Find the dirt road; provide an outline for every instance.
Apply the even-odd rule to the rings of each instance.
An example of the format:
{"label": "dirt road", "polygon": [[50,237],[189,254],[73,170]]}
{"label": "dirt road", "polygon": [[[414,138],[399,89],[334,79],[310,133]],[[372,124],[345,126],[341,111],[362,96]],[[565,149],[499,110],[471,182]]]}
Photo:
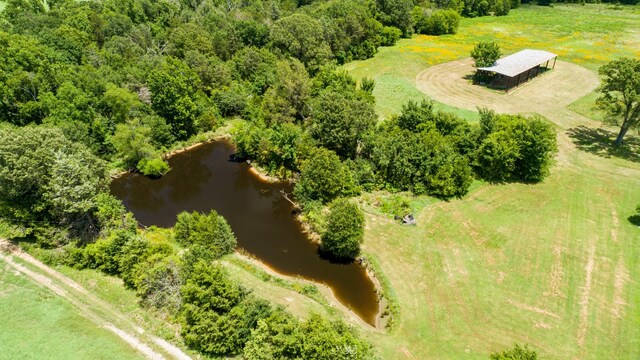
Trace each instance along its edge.
{"label": "dirt road", "polygon": [[111,305],[97,297],[76,282],[42,263],[24,252],[4,239],[0,239],[0,258],[13,268],[54,293],[68,301],[78,309],[80,314],[91,320],[99,326],[107,329],[115,334],[147,358],[155,360],[166,359],[190,359],[189,356],[173,345],[144,331]]}
{"label": "dirt road", "polygon": [[[489,108],[501,113],[537,113],[546,116],[555,114],[573,102],[595,90],[600,82],[596,74],[583,67],[563,61],[558,61],[554,69],[506,93],[499,91],[491,91],[482,86],[473,84],[464,78],[474,72],[471,57],[430,67],[418,74],[415,86],[430,97],[440,102],[464,109],[475,110],[480,106]],[[584,121],[593,122],[580,116],[560,117],[551,119],[565,129],[580,125],[584,125]]]}

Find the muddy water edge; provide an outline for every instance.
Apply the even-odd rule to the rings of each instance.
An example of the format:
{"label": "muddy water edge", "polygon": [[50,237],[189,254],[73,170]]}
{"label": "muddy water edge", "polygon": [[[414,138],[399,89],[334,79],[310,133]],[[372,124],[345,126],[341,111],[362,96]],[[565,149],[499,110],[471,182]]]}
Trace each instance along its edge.
{"label": "muddy water edge", "polygon": [[111,193],[121,199],[143,226],[173,227],[177,214],[183,211],[199,211],[206,212],[213,209],[226,218],[238,238],[238,246],[275,271],[284,275],[301,277],[328,286],[339,301],[366,322],[374,326],[380,308],[374,284],[363,267],[357,263],[341,264],[333,263],[320,257],[317,246],[304,234],[301,224],[294,218],[292,204],[283,197],[281,190],[291,194],[292,188],[291,184],[266,182],[252,172],[247,163],[233,161],[234,147],[226,141],[214,141],[172,156],[169,160],[172,170],[160,179],[152,179],[136,174],[124,174],[111,182]]}

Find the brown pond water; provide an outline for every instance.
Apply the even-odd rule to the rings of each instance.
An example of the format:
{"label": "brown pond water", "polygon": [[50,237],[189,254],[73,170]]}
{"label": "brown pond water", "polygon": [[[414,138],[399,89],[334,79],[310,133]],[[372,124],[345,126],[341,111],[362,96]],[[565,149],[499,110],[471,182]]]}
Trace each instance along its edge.
{"label": "brown pond water", "polygon": [[229,143],[222,141],[203,145],[174,156],[169,160],[172,170],[162,178],[154,180],[135,174],[127,174],[113,181],[111,185],[111,193],[120,198],[141,224],[147,226],[173,227],[177,214],[182,211],[207,211],[214,209],[228,220],[238,240],[237,245],[274,270],[284,275],[297,276],[329,286],[338,300],[353,311],[366,322],[373,325],[378,311],[378,304],[374,285],[363,267],[355,263],[337,264],[320,258],[316,247],[302,231],[301,227],[292,214],[292,205],[281,195],[281,189],[291,193],[291,185],[280,183],[267,183],[249,171],[249,164],[231,161],[234,149]]}

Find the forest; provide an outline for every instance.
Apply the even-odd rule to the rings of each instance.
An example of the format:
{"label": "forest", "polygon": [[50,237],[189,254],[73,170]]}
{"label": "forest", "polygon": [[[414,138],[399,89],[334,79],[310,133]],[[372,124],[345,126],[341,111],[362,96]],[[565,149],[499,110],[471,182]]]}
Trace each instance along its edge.
{"label": "forest", "polygon": [[243,356],[248,359],[375,359],[377,350],[346,323],[314,316],[302,321],[233,281],[216,261],[235,250],[235,236],[223,217],[214,212],[179,214],[171,241],[155,241],[141,236],[136,220],[108,190],[110,175],[129,170],[157,178],[171,171],[164,154],[205,138],[217,129],[228,128],[239,159],[248,159],[266,174],[295,181],[294,196],[307,219],[321,223],[322,248],[337,257],[357,258],[364,228],[363,214],[348,198],[372,191],[407,192],[446,200],[464,197],[475,180],[496,184],[541,182],[550,172],[557,149],[555,127],[543,117],[501,114],[482,108],[478,123],[470,123],[453,113],[435,109],[431,100],[407,101],[398,115],[381,121],[376,112],[373,78],[355,78],[339,66],[374,56],[379,49],[416,34],[440,35],[457,33],[461,17],[502,16],[520,5],[518,0],[449,1],[395,0],[297,0],[247,1],[183,0],[177,1],[125,0],[77,1],[67,0],[9,0],[0,15],[0,236],[24,242],[49,263],[94,269],[122,278],[126,286],[136,291],[142,306],[156,308],[181,326],[185,345],[207,356]]}

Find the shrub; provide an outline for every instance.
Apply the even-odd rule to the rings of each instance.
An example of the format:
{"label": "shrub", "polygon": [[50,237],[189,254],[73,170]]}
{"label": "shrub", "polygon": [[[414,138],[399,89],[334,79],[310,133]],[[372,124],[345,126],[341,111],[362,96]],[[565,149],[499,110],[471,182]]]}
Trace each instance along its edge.
{"label": "shrub", "polygon": [[143,305],[165,310],[172,314],[176,313],[180,308],[182,300],[181,294],[182,276],[182,271],[179,258],[175,256],[164,256],[164,254],[157,254],[152,256],[145,262],[139,279],[138,290],[138,294]]}
{"label": "shrub", "polygon": [[361,209],[357,205],[352,203],[345,199],[338,199],[330,204],[326,230],[322,235],[322,242],[321,249],[326,252],[338,258],[354,258],[360,254],[360,246],[363,240],[364,232],[364,215]]}
{"label": "shrub", "polygon": [[187,246],[195,244],[205,246],[212,251],[214,257],[218,258],[233,251],[237,243],[236,238],[226,220],[214,210],[206,214],[195,212],[191,213],[183,212],[178,215],[175,227],[175,239],[183,245]]}
{"label": "shrub", "polygon": [[243,355],[246,359],[251,360],[282,359],[296,359],[301,357],[302,336],[299,322],[292,315],[281,309],[277,309],[271,313],[269,317],[259,320],[256,327],[252,332],[251,337],[245,346]]}
{"label": "shrub", "polygon": [[134,236],[131,232],[124,230],[118,230],[111,233],[108,237],[99,239],[99,240],[85,247],[84,252],[84,263],[79,265],[82,267],[86,267],[98,269],[110,275],[118,275],[120,272],[120,259],[123,254],[124,245]]}
{"label": "shrub", "polygon": [[251,329],[256,326],[259,317],[266,312],[264,304],[251,303],[251,299],[247,298],[248,293],[246,289],[231,280],[223,268],[217,265],[201,261],[195,264],[181,291],[183,304],[181,309],[182,327],[182,334],[187,345],[206,354],[215,355],[231,355],[239,353],[248,339]]}
{"label": "shrub", "polygon": [[493,353],[489,356],[491,360],[537,360],[537,353],[534,351],[529,349],[527,345],[523,347],[517,344],[516,344],[513,349],[507,350],[500,352]]}
{"label": "shrub", "polygon": [[371,345],[360,339],[352,328],[340,321],[330,322],[318,315],[312,315],[309,319],[302,324],[300,330],[304,339],[302,345],[300,358],[305,359],[338,359],[367,360],[376,358],[373,352]]}
{"label": "shrub", "polygon": [[381,45],[384,46],[393,46],[402,35],[402,31],[399,29],[395,27],[389,26],[384,26],[380,34],[381,38]]}
{"label": "shrub", "polygon": [[502,131],[489,135],[482,143],[477,152],[476,158],[477,166],[477,172],[486,179],[493,181],[504,181],[509,179],[514,172],[517,159],[520,155],[519,146],[514,138]]}
{"label": "shrub", "polygon": [[162,159],[158,157],[152,158],[145,158],[141,160],[137,165],[138,170],[144,175],[154,178],[158,178],[164,175],[171,170],[167,162]]}
{"label": "shrub", "polygon": [[137,288],[141,274],[140,274],[144,269],[143,265],[149,256],[149,244],[147,240],[138,236],[134,236],[124,244],[121,250],[121,255],[118,260],[118,264],[120,275],[125,285],[130,288]]}
{"label": "shrub", "polygon": [[466,156],[460,152],[461,143],[459,135],[453,135],[458,128],[447,128],[454,123],[451,119],[437,120],[438,114],[424,114],[416,104],[415,113],[411,115],[403,111],[404,120],[396,120],[404,126],[411,128],[425,129],[419,132],[412,131],[401,128],[390,122],[386,128],[382,128],[367,141],[365,153],[375,168],[378,175],[386,184],[390,190],[411,190],[417,194],[427,193],[431,195],[445,198],[465,195],[472,180],[471,168]]}
{"label": "shrub", "polygon": [[493,6],[493,12],[495,16],[507,16],[512,6],[511,0],[495,0],[495,2]]}

